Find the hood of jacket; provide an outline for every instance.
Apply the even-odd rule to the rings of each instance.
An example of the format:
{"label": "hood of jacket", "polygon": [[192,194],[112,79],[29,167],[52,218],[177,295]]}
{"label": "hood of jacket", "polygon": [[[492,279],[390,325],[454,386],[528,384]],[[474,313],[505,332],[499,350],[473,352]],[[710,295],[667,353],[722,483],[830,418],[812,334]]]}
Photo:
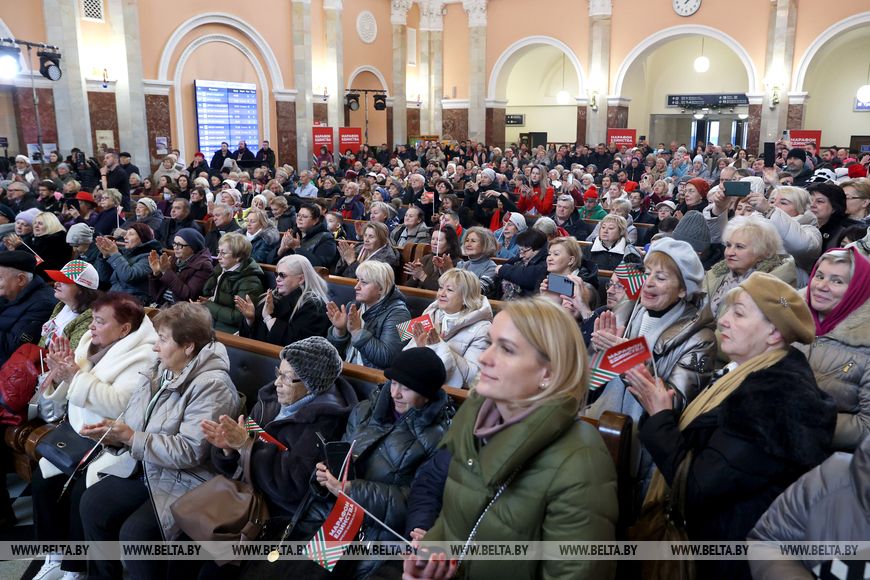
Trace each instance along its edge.
{"label": "hood of jacket", "polygon": [[[448,341],[460,331],[473,325],[481,321],[492,321],[493,315],[491,306],[487,298],[483,295],[481,306],[477,309],[465,311],[455,322],[453,327],[447,333],[442,336],[442,339]],[[437,300],[425,308],[423,314],[430,314],[436,329],[440,332],[440,321],[443,316],[443,311],[440,310]]]}
{"label": "hood of jacket", "polygon": [[853,347],[866,347],[870,346],[870,300],[861,305],[824,337],[841,342]]}
{"label": "hood of jacket", "polygon": [[858,501],[866,516],[870,521],[870,480],[867,476],[870,471],[870,437],[865,437],[861,444],[855,451],[850,466],[850,474]]}
{"label": "hood of jacket", "polygon": [[160,252],[163,248],[158,240],[154,239],[143,243],[130,250],[125,249],[122,251],[123,255],[129,259],[144,254],[149,254],[153,250]]}

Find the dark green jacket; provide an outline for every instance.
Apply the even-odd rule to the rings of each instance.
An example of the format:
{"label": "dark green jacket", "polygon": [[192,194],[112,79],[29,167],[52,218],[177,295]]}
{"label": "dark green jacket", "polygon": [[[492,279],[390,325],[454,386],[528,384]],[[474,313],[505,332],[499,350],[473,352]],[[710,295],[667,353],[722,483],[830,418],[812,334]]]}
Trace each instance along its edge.
{"label": "dark green jacket", "polygon": [[[78,315],[64,327],[63,335],[69,339],[71,348],[76,349],[82,336],[88,331],[92,321],[92,311],[90,308]],[[49,320],[54,319],[60,312],[64,308],[65,304],[60,301],[55,307]],[[46,337],[44,334],[39,342],[39,346],[46,347]]]}
{"label": "dark green jacket", "polygon": [[[595,427],[576,419],[578,405],[561,400],[543,404],[528,417],[496,434],[484,446],[473,434],[474,423],[485,399],[474,393],[460,408],[442,442],[452,454],[441,513],[424,540],[465,542],[473,526],[494,495],[500,484],[517,470],[517,475],[483,518],[476,537],[476,541],[613,541],[618,513],[615,467]],[[586,578],[605,579],[614,577],[615,561],[579,560],[471,560],[463,562],[458,577],[520,580],[536,578]]]}
{"label": "dark green jacket", "polygon": [[250,296],[254,303],[258,302],[264,291],[263,278],[263,272],[258,263],[249,258],[236,270],[225,273],[220,266],[216,266],[210,278],[206,281],[202,295],[211,299],[205,303],[214,320],[214,326],[216,330],[232,333],[238,332],[243,319],[242,314],[236,309],[234,301],[235,296],[245,297]]}

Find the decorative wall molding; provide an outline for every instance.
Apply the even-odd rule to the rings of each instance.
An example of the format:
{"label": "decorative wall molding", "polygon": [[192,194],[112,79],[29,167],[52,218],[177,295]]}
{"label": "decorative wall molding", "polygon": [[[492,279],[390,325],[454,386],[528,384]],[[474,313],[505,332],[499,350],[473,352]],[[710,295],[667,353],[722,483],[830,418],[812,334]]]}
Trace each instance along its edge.
{"label": "decorative wall molding", "polygon": [[339,11],[343,10],[343,0],[323,0],[323,4],[324,10],[334,10]]}
{"label": "decorative wall molding", "polygon": [[407,14],[413,4],[413,0],[391,0],[391,23],[394,25],[407,25]]}
{"label": "decorative wall molding", "polygon": [[564,53],[575,70],[578,79],[577,96],[586,94],[586,81],[582,65],[573,50],[562,41],[548,36],[539,35],[522,38],[513,43],[499,56],[492,69],[486,98],[490,100],[498,99],[498,82],[504,68],[516,53],[527,47],[538,45],[546,45],[554,47]]}
{"label": "decorative wall molding", "polygon": [[469,27],[485,27],[487,24],[487,0],[462,0],[463,7],[467,14]]}
{"label": "decorative wall molding", "polygon": [[361,41],[365,43],[370,44],[376,40],[378,33],[378,28],[377,21],[373,13],[367,10],[363,10],[358,15],[356,21],[356,28],[357,34]]}
{"label": "decorative wall molding", "polygon": [[589,6],[589,14],[590,18],[595,17],[608,17],[612,16],[612,0],[589,0],[588,4]]}
{"label": "decorative wall molding", "polygon": [[389,96],[389,86],[383,74],[375,67],[367,65],[363,65],[358,67],[352,71],[348,77],[347,87],[349,88],[353,86],[353,82],[358,75],[364,72],[368,72],[374,75],[379,81],[385,93]]}
{"label": "decorative wall molding", "polygon": [[661,30],[649,36],[633,48],[623,61],[617,72],[612,94],[621,95],[625,78],[630,67],[637,59],[643,56],[649,51],[673,39],[688,36],[704,36],[720,41],[733,51],[744,66],[748,79],[748,92],[754,93],[759,91],[760,86],[758,81],[759,77],[756,67],[748,53],[743,46],[732,37],[718,29],[701,25],[680,25]]}
{"label": "decorative wall molding", "polygon": [[629,106],[632,99],[628,97],[625,97],[617,95],[611,95],[607,97],[607,105],[610,107]]}
{"label": "decorative wall molding", "polygon": [[803,92],[807,73],[814,59],[820,50],[831,40],[842,34],[851,30],[862,26],[866,26],[870,27],[870,11],[866,11],[846,18],[832,25],[819,35],[811,44],[800,59],[796,68],[797,74],[793,75],[792,93],[798,93]]}
{"label": "decorative wall molding", "polygon": [[442,109],[446,110],[455,109],[469,109],[469,100],[465,99],[442,99]]}
{"label": "decorative wall molding", "polygon": [[105,82],[105,87],[103,86],[104,82],[102,79],[98,79],[86,78],[86,90],[89,92],[109,92],[114,93],[116,89],[116,80],[110,80]]}
{"label": "decorative wall molding", "polygon": [[443,0],[420,0],[419,6],[420,10],[420,18],[419,29],[422,31],[443,31],[443,14],[444,4]]}
{"label": "decorative wall molding", "polygon": [[294,89],[274,89],[272,92],[276,102],[296,102],[297,91]]}
{"label": "decorative wall molding", "polygon": [[494,99],[490,99],[486,98],[485,101],[485,108],[505,108],[508,104],[507,100]]}
{"label": "decorative wall molding", "polygon": [[152,79],[143,79],[144,91],[145,95],[156,95],[169,96],[173,84],[171,81],[163,81]]}
{"label": "decorative wall molding", "polygon": [[809,98],[809,94],[806,92],[788,92],[788,104],[793,105],[801,105],[805,104],[807,99]]}

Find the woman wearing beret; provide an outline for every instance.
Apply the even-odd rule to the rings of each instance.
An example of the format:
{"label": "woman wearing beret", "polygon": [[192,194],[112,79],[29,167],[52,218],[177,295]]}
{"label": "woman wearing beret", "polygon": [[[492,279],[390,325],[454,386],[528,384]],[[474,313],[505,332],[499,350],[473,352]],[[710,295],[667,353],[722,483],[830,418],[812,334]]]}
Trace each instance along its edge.
{"label": "woman wearing beret", "polygon": [[182,228],[175,234],[173,242],[173,255],[166,251],[160,255],[153,249],[147,258],[151,271],[148,279],[150,296],[160,305],[197,299],[201,294],[205,284],[215,270],[212,264],[210,252],[206,246],[204,236],[194,228]]}
{"label": "woman wearing beret", "polygon": [[[815,335],[812,314],[794,289],[770,274],[756,272],[726,296],[726,310],[719,320],[722,350],[731,358],[725,374],[715,379],[680,415],[674,410],[673,391],[641,365],[628,371],[629,389],[649,415],[640,425],[640,439],[657,467],[644,502],[647,509],[663,506],[682,461],[689,461],[685,490],[685,517],[689,541],[742,541],[775,498],[804,473],[828,457],[836,423],[836,404],[818,388],[807,360],[791,343],[811,344]],[[739,560],[697,562],[699,578],[750,578],[748,562]]]}
{"label": "woman wearing beret", "polygon": [[815,323],[816,339],[809,345],[796,345],[806,355],[820,388],[833,398],[839,411],[833,446],[839,450],[853,452],[864,438],[870,437],[870,329],[870,262],[854,248],[830,250],[820,257],[812,273],[807,291],[807,300]]}

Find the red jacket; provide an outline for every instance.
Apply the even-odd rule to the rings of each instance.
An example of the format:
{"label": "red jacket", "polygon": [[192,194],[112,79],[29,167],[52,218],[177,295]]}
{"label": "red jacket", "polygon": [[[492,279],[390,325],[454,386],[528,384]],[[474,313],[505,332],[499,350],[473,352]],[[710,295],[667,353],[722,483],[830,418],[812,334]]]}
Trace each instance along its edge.
{"label": "red jacket", "polygon": [[553,187],[548,187],[542,200],[540,196],[540,186],[533,187],[533,193],[530,197],[520,196],[517,206],[521,213],[529,213],[535,210],[538,215],[548,216],[552,213],[554,204],[553,201],[555,193]]}

